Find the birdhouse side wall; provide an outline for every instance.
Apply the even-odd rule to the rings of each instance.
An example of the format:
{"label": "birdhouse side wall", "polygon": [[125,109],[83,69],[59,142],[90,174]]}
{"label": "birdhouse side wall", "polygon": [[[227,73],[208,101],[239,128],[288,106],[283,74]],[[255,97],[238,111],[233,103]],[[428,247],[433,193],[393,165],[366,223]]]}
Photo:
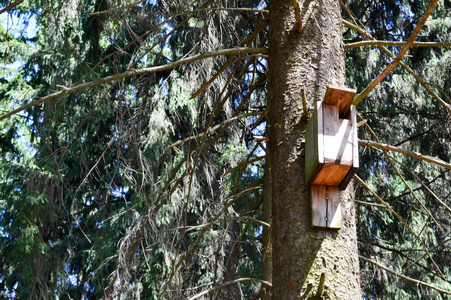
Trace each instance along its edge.
{"label": "birdhouse side wall", "polygon": [[307,185],[311,185],[324,164],[323,135],[323,115],[322,106],[321,102],[317,102],[317,106],[313,114],[309,123],[306,131],[305,148],[305,181]]}

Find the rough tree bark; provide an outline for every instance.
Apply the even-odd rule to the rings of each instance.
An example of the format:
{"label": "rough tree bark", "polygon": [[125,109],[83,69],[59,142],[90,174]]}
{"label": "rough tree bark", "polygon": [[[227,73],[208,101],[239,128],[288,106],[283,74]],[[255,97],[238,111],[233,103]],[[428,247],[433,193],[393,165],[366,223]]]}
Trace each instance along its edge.
{"label": "rough tree bark", "polygon": [[[262,237],[262,279],[268,282],[272,282],[273,268],[272,251],[271,232],[271,228],[264,227]],[[263,219],[266,223],[271,224],[272,190],[271,181],[272,183],[271,172],[271,158],[269,154],[265,160],[265,172],[263,182],[264,189],[263,190]],[[261,300],[270,300],[272,297],[272,290],[270,287],[262,285],[261,296]],[[269,131],[265,132],[268,136]]]}
{"label": "rough tree bark", "polygon": [[[341,198],[342,220],[342,228],[337,231],[311,228],[309,188],[304,185],[304,136],[308,120],[304,120],[301,90],[305,90],[308,106],[311,112],[315,102],[322,100],[328,85],[345,86],[344,50],[343,46],[340,8],[338,0],[303,1],[299,2],[302,15],[303,30],[299,32],[297,28],[292,1],[286,0],[270,0],[269,6],[270,16],[270,42],[268,99],[270,107],[268,125],[270,129],[270,148],[272,179],[272,204],[273,270],[273,299],[361,299],[359,266],[355,222],[355,209],[353,199],[352,184],[342,194]],[[323,289],[319,288],[320,280],[324,282]]]}

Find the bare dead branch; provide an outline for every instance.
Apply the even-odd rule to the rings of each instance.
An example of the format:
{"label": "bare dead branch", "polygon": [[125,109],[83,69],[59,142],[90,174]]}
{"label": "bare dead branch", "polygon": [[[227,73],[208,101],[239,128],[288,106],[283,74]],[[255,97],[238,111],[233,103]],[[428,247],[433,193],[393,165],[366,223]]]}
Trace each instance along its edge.
{"label": "bare dead branch", "polygon": [[292,0],[292,3],[294,7],[295,11],[296,27],[298,32],[301,33],[302,31],[303,26],[302,21],[302,17],[300,8],[298,3],[297,0]]}
{"label": "bare dead branch", "polygon": [[430,4],[415,28],[408,40],[404,46],[395,58],[377,78],[363,91],[360,94],[356,96],[352,104],[356,105],[378,85],[394,68],[401,60],[413,43],[420,31],[426,21],[434,8],[438,1],[439,0],[432,0]]}
{"label": "bare dead branch", "polygon": [[207,294],[216,290],[232,284],[238,283],[244,281],[252,281],[260,283],[267,286],[272,287],[272,284],[266,281],[260,279],[250,278],[240,278],[238,279],[226,282],[213,288],[202,292],[188,299],[191,300],[197,299]]}
{"label": "bare dead branch", "polygon": [[445,276],[443,274],[433,258],[432,257],[423,241],[420,238],[410,227],[395,211],[390,205],[386,202],[372,189],[359,177],[356,175],[354,175],[354,178],[377,199],[388,209],[392,212],[392,213],[405,227],[421,244],[424,250],[427,254],[429,258],[432,262],[436,268],[441,277],[442,278],[446,280]]}
{"label": "bare dead branch", "polygon": [[12,9],[23,2],[23,0],[19,0],[15,1],[14,3],[12,3],[5,8],[1,10],[0,9],[0,14],[1,14]]}
{"label": "bare dead branch", "polygon": [[0,121],[27,109],[53,99],[59,97],[85,89],[95,86],[114,81],[130,77],[159,72],[176,68],[181,65],[203,59],[224,55],[235,55],[245,53],[252,53],[267,54],[268,50],[265,48],[232,48],[230,49],[224,49],[194,56],[179,60],[175,62],[164,65],[132,70],[122,73],[105,77],[97,80],[71,87],[67,87],[62,90],[43,97],[26,105],[20,107],[4,115],[0,116]]}
{"label": "bare dead branch", "polygon": [[385,208],[387,207],[381,204],[374,203],[362,201],[356,200],[354,202],[357,204],[361,205],[372,206],[380,208]]}
{"label": "bare dead branch", "polygon": [[396,272],[376,262],[365,257],[359,255],[359,259],[360,259],[374,265],[375,266],[386,271],[391,274],[408,281],[411,282],[428,287],[435,290],[445,294],[451,294],[451,291],[447,291],[434,286],[424,282],[406,276]]}
{"label": "bare dead branch", "polygon": [[[390,41],[371,40],[367,41],[362,41],[351,43],[345,44],[344,48],[346,49],[350,49],[358,47],[371,46],[403,46],[407,43],[406,42]],[[413,42],[411,46],[412,47],[451,47],[451,43],[443,42]]]}
{"label": "bare dead branch", "polygon": [[178,146],[191,140],[200,138],[201,137],[206,134],[210,134],[220,128],[227,124],[231,123],[242,118],[246,118],[246,117],[259,115],[263,113],[264,112],[251,112],[253,113],[248,113],[236,116],[237,117],[230,118],[223,122],[207,130],[207,131],[194,136],[189,137],[175,143],[169,146],[169,148],[172,148]]}
{"label": "bare dead branch", "polygon": [[[398,63],[406,70],[425,88],[451,115],[451,105],[447,103],[438,96],[435,92],[430,89],[429,84],[423,81],[411,68],[401,61]],[[366,30],[359,27],[345,20],[342,20],[342,23],[344,26],[354,30],[363,36],[371,40],[375,40]],[[391,58],[397,57],[390,51],[385,47],[381,45],[378,45],[379,49],[380,49]]]}
{"label": "bare dead branch", "polygon": [[[245,8],[205,8],[201,9],[185,12],[191,14],[200,12],[205,11],[244,11],[249,12],[264,13],[268,13],[268,10],[259,9]],[[91,16],[103,14],[108,13],[121,11],[135,6],[147,0],[141,0],[136,2],[129,5],[124,6],[117,8],[98,12],[94,12],[90,14]]]}
{"label": "bare dead branch", "polygon": [[411,151],[400,148],[387,144],[374,142],[375,141],[361,140],[359,138],[359,145],[362,146],[367,146],[375,148],[387,150],[396,152],[400,153],[426,161],[430,163],[438,165],[444,167],[448,169],[451,169],[451,164],[435,157],[430,156],[421,154],[421,153]]}

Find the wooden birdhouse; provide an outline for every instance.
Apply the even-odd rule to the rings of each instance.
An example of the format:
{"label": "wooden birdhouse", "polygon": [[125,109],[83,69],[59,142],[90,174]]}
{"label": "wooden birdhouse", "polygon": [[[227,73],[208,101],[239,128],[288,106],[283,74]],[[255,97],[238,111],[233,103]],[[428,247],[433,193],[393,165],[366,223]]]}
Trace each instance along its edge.
{"label": "wooden birdhouse", "polygon": [[359,166],[358,155],[358,145],[355,107],[351,105],[355,95],[355,90],[330,86],[327,90],[323,101],[317,103],[316,109],[308,125],[306,133],[305,156],[306,184],[311,187],[312,219],[312,227],[341,228],[341,213],[339,203],[340,191],[346,188]]}

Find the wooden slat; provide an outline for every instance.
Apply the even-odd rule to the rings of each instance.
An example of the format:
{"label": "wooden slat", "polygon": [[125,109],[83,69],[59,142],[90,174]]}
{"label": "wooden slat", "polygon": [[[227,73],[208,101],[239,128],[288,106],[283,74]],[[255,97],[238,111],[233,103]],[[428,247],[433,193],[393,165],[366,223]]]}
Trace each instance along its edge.
{"label": "wooden slat", "polygon": [[[341,222],[340,195],[338,186],[321,186],[315,185],[311,187],[311,219],[313,228],[314,227],[336,229],[341,229]],[[326,197],[328,198],[326,201]]]}
{"label": "wooden slat", "polygon": [[353,165],[353,136],[352,123],[348,120],[339,119],[338,106],[323,105],[324,122],[323,127],[324,125],[324,163],[331,163],[347,165]]}
{"label": "wooden slat", "polygon": [[356,114],[356,108],[353,104],[351,107],[351,122],[353,130],[353,168],[359,169],[359,158],[358,139],[357,127]]}
{"label": "wooden slat", "polygon": [[350,117],[348,116],[350,109],[351,105],[356,93],[356,90],[347,88],[333,86],[329,86],[326,92],[325,96],[323,100],[323,104],[330,105],[339,106],[339,115],[341,119],[347,119]]}
{"label": "wooden slat", "polygon": [[351,168],[351,165],[344,165],[324,163],[320,170],[314,179],[311,184],[314,185],[340,186],[343,180],[346,176]]}
{"label": "wooden slat", "polygon": [[322,106],[321,102],[317,102],[317,106],[315,111],[309,123],[306,131],[305,170],[305,181],[308,186],[312,185],[315,178],[320,171],[322,167],[324,162],[323,137],[323,113]]}
{"label": "wooden slat", "polygon": [[353,106],[351,106],[351,120],[353,133],[353,137],[352,139],[353,143],[352,156],[353,156],[352,161],[352,166],[349,171],[340,184],[340,189],[342,190],[346,189],[346,188],[356,172],[359,167],[359,160],[358,139],[357,129],[356,118],[356,108],[353,104]]}

